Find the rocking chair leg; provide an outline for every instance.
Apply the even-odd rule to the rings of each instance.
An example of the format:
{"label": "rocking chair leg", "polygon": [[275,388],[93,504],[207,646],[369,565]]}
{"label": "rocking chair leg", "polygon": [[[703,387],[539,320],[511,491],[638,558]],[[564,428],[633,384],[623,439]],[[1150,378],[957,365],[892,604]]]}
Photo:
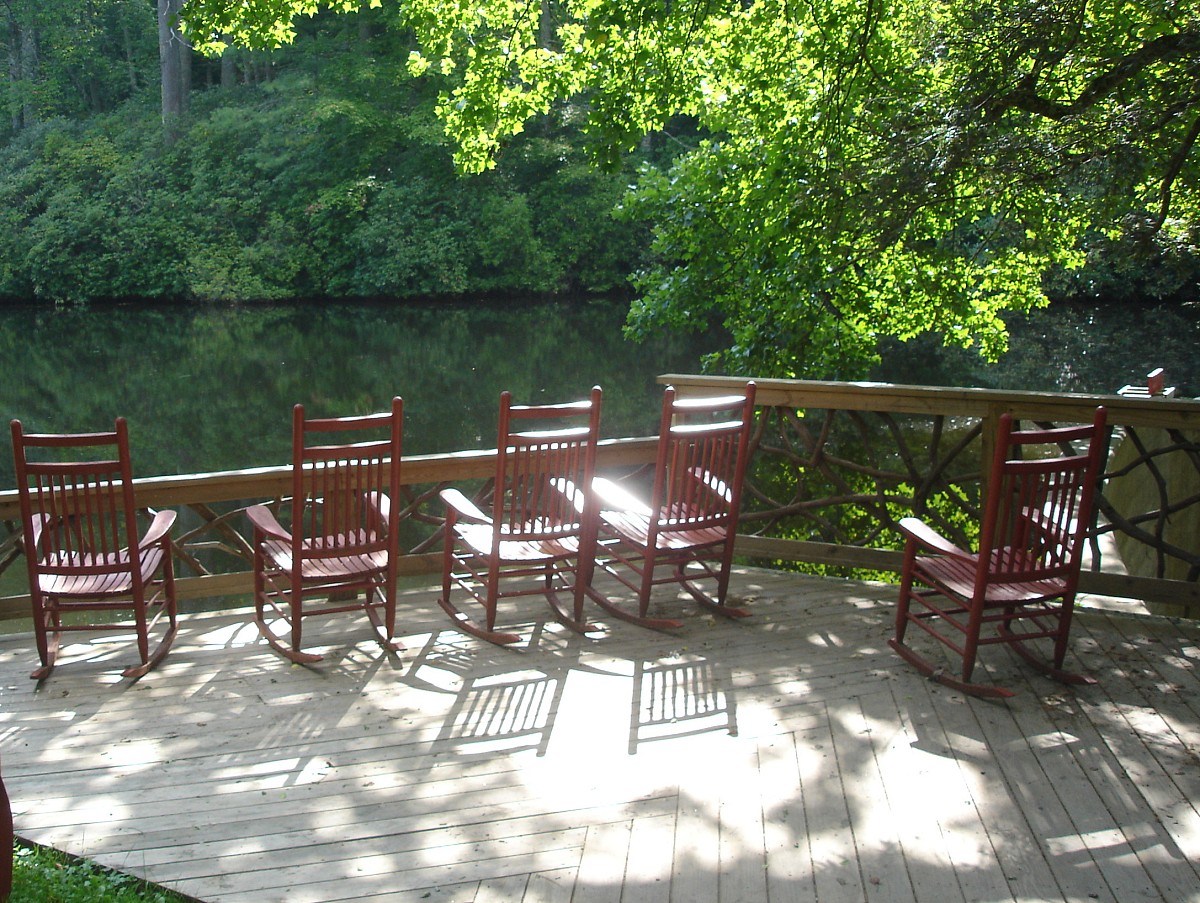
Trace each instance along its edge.
{"label": "rocking chair leg", "polygon": [[[399,653],[405,651],[406,647],[399,641],[394,639],[395,606],[394,601],[389,601],[383,591],[378,591],[380,595],[380,602],[376,604],[372,602],[372,597],[377,590],[368,588],[365,607],[367,615],[374,629],[378,642],[389,653]],[[380,619],[378,609],[381,605],[384,609],[384,619]]]}
{"label": "rocking chair leg", "polygon": [[573,612],[569,612],[558,602],[557,593],[550,587],[544,594],[557,620],[573,631],[583,636],[591,638],[598,638],[603,632],[595,625],[587,622],[583,616],[583,601],[584,593],[582,587],[573,588]]}
{"label": "rocking chair leg", "polygon": [[[470,618],[451,603],[447,595],[439,598],[439,605],[450,617],[457,627],[471,635],[497,645],[509,645],[519,642],[521,638],[518,634],[498,632],[493,629],[481,627],[473,622]],[[494,612],[489,612],[490,618],[494,624]]]}
{"label": "rocking chair leg", "polygon": [[30,675],[31,679],[39,681],[46,679],[51,673],[55,667],[59,645],[59,634],[55,632],[50,640],[46,645],[46,651],[41,657],[43,663],[41,667],[36,668]]}
{"label": "rocking chair leg", "polygon": [[684,562],[675,566],[675,578],[702,607],[731,619],[738,619],[750,617],[751,613],[748,609],[728,606],[725,602],[725,594],[718,585],[718,599],[714,600],[706,594],[687,577]]}
{"label": "rocking chair leg", "polygon": [[57,628],[57,619],[44,609],[40,614],[41,622],[36,626],[35,635],[41,665],[30,674],[31,679],[40,681],[46,679],[54,669],[56,663],[60,642],[60,634]]}
{"label": "rocking chair leg", "polygon": [[912,649],[895,638],[890,638],[887,643],[893,650],[925,677],[961,692],[984,698],[1008,698],[1015,695],[1013,691],[997,686],[972,683],[955,678],[942,668],[936,668]]}
{"label": "rocking chair leg", "polygon": [[1089,686],[1097,684],[1097,680],[1089,675],[1063,670],[1061,659],[1050,664],[1030,650],[1017,636],[1002,624],[998,631],[1003,635],[1010,638],[1008,646],[1024,660],[1040,672],[1060,683],[1076,686]]}
{"label": "rocking chair leg", "polygon": [[270,646],[286,658],[297,664],[313,664],[323,660],[322,656],[312,653],[305,653],[284,642],[266,623],[265,618],[256,618],[257,623],[260,633]]}
{"label": "rocking chair leg", "polygon": [[913,579],[911,567],[911,559],[914,551],[910,548],[906,553],[906,557],[903,575],[899,593],[899,597],[895,623],[895,632],[894,639],[896,643],[902,644],[905,636],[909,618],[909,612],[911,603]]}
{"label": "rocking chair leg", "polygon": [[605,596],[594,588],[588,587],[586,591],[587,596],[605,611],[617,618],[647,628],[657,630],[672,630],[681,628],[684,624],[680,620],[661,618],[652,618],[630,612],[613,603]]}
{"label": "rocking chair leg", "polygon": [[152,654],[148,656],[139,664],[125,669],[122,673],[123,677],[134,679],[138,679],[157,667],[167,655],[177,635],[178,625],[176,619],[172,617],[161,641]]}
{"label": "rocking chair leg", "polygon": [[[300,626],[299,601],[293,602],[289,598],[287,615],[275,604],[270,600],[270,594],[265,590],[265,580],[263,591],[256,592],[256,614],[255,621],[260,633],[270,646],[293,663],[306,665],[322,661],[323,657],[313,653],[306,653],[300,650],[301,630]],[[283,640],[267,622],[266,611],[268,606],[275,610],[278,617],[288,622],[290,633],[290,640]],[[293,591],[288,589],[289,597],[294,597]]]}

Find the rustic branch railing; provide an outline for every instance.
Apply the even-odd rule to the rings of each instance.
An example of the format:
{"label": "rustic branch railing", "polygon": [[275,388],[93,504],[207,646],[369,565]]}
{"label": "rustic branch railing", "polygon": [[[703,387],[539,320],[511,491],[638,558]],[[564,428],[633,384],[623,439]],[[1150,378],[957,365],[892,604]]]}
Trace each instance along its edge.
{"label": "rustic branch railing", "polygon": [[[241,595],[252,592],[251,551],[242,531],[249,529],[243,513],[250,504],[266,502],[280,505],[291,490],[290,465],[235,471],[135,479],[138,504],[148,509],[171,507],[184,509],[175,528],[174,543],[178,563],[177,592],[181,600]],[[443,519],[437,491],[453,483],[478,482],[480,497],[491,491],[487,481],[494,476],[494,450],[406,457],[402,472],[405,483],[396,494],[402,503],[401,519],[408,538],[400,568],[402,575],[439,574],[441,566],[441,539],[437,530]],[[598,454],[598,461],[610,468],[636,468],[654,460],[654,439],[605,440]],[[10,567],[19,554],[19,513],[16,490],[0,492],[0,520],[9,532],[0,543],[0,570]],[[0,597],[0,619],[29,616],[29,604],[26,592]],[[21,589],[28,591],[22,578]]]}
{"label": "rustic branch railing", "polygon": [[[748,559],[893,572],[900,568],[895,522],[908,513],[920,513],[963,542],[978,507],[983,461],[990,460],[990,443],[1001,412],[1040,423],[1087,422],[1096,404],[1105,403],[1117,434],[1092,539],[1092,569],[1080,582],[1085,592],[1147,600],[1167,613],[1200,616],[1200,402],[1194,401],[790,380],[759,380],[754,456],[737,550]],[[244,507],[262,501],[281,504],[291,487],[287,465],[240,471],[137,479],[138,503],[148,508],[182,508],[175,539],[181,599],[248,595],[251,585]],[[405,529],[403,574],[436,574],[440,568],[442,510],[436,493],[448,484],[476,483],[479,497],[489,493],[495,452],[479,451],[405,458],[400,492]],[[0,491],[0,519],[8,528],[0,544],[0,572],[8,587],[0,601],[0,619],[28,616],[22,567],[12,566],[19,555],[16,491]],[[597,465],[608,473],[634,471],[654,462],[654,438],[603,441]],[[722,394],[740,379],[669,374],[659,378],[685,394]]]}
{"label": "rustic branch railing", "polygon": [[[919,514],[962,543],[972,541],[966,526],[978,520],[979,495],[999,417],[1004,413],[1040,424],[1089,422],[1096,404],[1106,405],[1114,432],[1112,451],[1091,535],[1091,563],[1080,584],[1087,593],[1144,600],[1161,613],[1200,618],[1200,401],[1111,395],[1058,394],[880,384],[758,379],[760,410],[751,483],[746,494],[737,551],[746,557],[896,572],[901,561],[895,523],[906,514]],[[670,374],[659,378],[685,394],[721,394],[743,380]]]}

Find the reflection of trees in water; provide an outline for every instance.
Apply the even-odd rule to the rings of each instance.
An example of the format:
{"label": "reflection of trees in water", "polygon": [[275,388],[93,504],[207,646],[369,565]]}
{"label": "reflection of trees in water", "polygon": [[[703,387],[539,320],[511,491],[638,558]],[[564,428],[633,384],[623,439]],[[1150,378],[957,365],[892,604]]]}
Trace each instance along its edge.
{"label": "reflection of trees in water", "polygon": [[[109,428],[118,414],[130,420],[135,470],[139,475],[199,472],[286,463],[290,454],[290,408],[300,401],[315,415],[337,415],[384,409],[394,393],[405,396],[405,451],[414,454],[494,446],[499,393],[508,388],[520,402],[580,398],[597,382],[605,388],[602,430],[605,436],[649,434],[660,406],[656,375],[669,371],[696,372],[701,355],[717,346],[713,337],[688,335],[635,344],[621,338],[625,305],[607,302],[422,306],[378,303],[276,306],[31,308],[7,309],[0,317],[0,344],[10,375],[0,389],[5,416],[21,418],[32,431],[77,431]],[[12,486],[12,458],[0,455],[0,485]]]}
{"label": "reflection of trees in water", "polygon": [[935,337],[926,337],[904,344],[889,340],[882,345],[883,363],[875,368],[871,378],[888,382],[1038,391],[1112,393],[1125,384],[1142,384],[1146,373],[1158,366],[1165,367],[1171,384],[1178,386],[1180,396],[1200,396],[1200,307],[1180,305],[1084,304],[1061,303],[1032,313],[1028,318],[1010,320],[1010,350],[998,362],[989,365],[968,349],[943,348]]}
{"label": "reflection of trees in water", "polygon": [[[659,407],[658,373],[698,371],[700,357],[721,343],[713,336],[671,335],[638,345],[621,338],[625,304],[600,302],[425,305],[370,303],[194,307],[7,308],[0,315],[0,346],[9,374],[0,386],[1,412],[37,430],[107,429],[118,414],[130,419],[136,471],[144,475],[220,470],[287,462],[290,448],[290,406],[299,400],[319,415],[382,410],[395,392],[406,397],[406,452],[415,454],[494,445],[498,395],[507,388],[521,401],[581,398],[595,382],[605,387],[603,435],[651,434]],[[1200,311],[1193,308],[1057,305],[1013,326],[1012,350],[996,365],[985,365],[973,354],[922,340],[886,348],[887,361],[875,377],[897,382],[1056,391],[1112,391],[1124,383],[1138,383],[1152,366],[1164,366],[1181,395],[1200,395]],[[0,454],[0,485],[12,486],[12,458]]]}

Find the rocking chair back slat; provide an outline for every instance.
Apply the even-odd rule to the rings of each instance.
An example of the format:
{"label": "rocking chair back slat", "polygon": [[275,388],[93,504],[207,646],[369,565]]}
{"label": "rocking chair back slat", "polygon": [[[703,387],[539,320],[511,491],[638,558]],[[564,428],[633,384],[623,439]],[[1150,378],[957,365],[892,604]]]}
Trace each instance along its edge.
{"label": "rocking chair back slat", "polygon": [[735,510],[732,487],[740,484],[738,473],[739,465],[744,473],[745,461],[739,461],[738,452],[744,432],[740,421],[730,421],[699,428],[692,426],[672,426],[665,442],[659,445],[665,452],[666,464],[656,472],[659,476],[658,497],[651,507],[659,513],[659,530],[721,528],[727,525]]}
{"label": "rocking chair back slat", "polygon": [[568,480],[580,486],[588,468],[588,455],[594,450],[588,426],[575,429],[509,434],[509,445],[503,450],[503,475],[497,474],[502,490],[499,497],[504,540],[521,539],[533,541],[576,534],[580,528],[580,514],[567,496],[555,487],[554,480]]}
{"label": "rocking chair back slat", "polygon": [[987,493],[980,548],[990,551],[990,565],[979,569],[980,580],[985,584],[1071,579],[1078,571],[1084,547],[1083,535],[1091,520],[1091,504],[1098,469],[1090,446],[1081,453],[1061,454],[1051,457],[1025,457],[1045,450],[1051,440],[1056,445],[1090,439],[1092,428],[1014,431],[1011,418],[1003,417]]}
{"label": "rocking chair back slat", "polygon": [[[293,429],[293,555],[317,558],[386,552],[398,526],[398,508],[389,509],[389,522],[379,524],[372,499],[399,481],[401,431],[391,431],[392,412],[353,417],[305,419],[302,406],[295,406]],[[385,438],[339,444],[325,444],[336,438],[362,436],[367,431]]]}

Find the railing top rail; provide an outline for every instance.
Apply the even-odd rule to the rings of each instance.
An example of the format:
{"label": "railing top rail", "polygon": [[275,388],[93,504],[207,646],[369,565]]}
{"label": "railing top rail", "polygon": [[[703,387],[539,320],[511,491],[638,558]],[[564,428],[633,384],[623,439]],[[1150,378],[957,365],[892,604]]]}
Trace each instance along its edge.
{"label": "railing top rail", "polygon": [[[291,464],[239,470],[136,478],[134,482],[138,506],[152,508],[250,499],[282,497],[291,494]],[[403,457],[402,479],[406,485],[489,478],[495,475],[495,449],[485,449]],[[613,467],[636,465],[652,461],[657,441],[656,437],[600,440],[597,453],[597,464]],[[17,489],[0,491],[0,521],[20,518]]]}
{"label": "railing top rail", "polygon": [[[1088,423],[1095,406],[1102,403],[1108,410],[1110,424],[1200,430],[1200,400],[1159,397],[1134,397],[1109,394],[1056,393],[953,387],[939,387],[870,382],[844,382],[794,379],[755,379],[757,388],[756,401],[761,406],[893,412],[897,413],[992,416],[1007,412],[1019,417]],[[744,384],[744,377],[665,374],[658,377],[658,383],[674,385],[681,394],[703,395],[728,393],[733,386]]]}
{"label": "railing top rail", "polygon": [[[1104,404],[1109,410],[1110,424],[1200,430],[1200,400],[1016,391],[970,388],[917,386],[883,383],[756,378],[758,405],[763,406],[994,417],[1007,411],[1019,417],[1071,422],[1087,422],[1096,404]],[[290,492],[290,464],[230,471],[140,478],[135,480],[139,506],[158,507],[283,496]],[[404,457],[404,482],[410,485],[469,479],[485,479],[493,475],[494,449]],[[657,378],[660,384],[673,384],[684,395],[726,394],[745,382],[745,378],[666,373]],[[602,440],[597,462],[610,467],[642,462],[656,440],[644,438]],[[11,520],[20,517],[16,489],[0,490],[0,519]]]}

